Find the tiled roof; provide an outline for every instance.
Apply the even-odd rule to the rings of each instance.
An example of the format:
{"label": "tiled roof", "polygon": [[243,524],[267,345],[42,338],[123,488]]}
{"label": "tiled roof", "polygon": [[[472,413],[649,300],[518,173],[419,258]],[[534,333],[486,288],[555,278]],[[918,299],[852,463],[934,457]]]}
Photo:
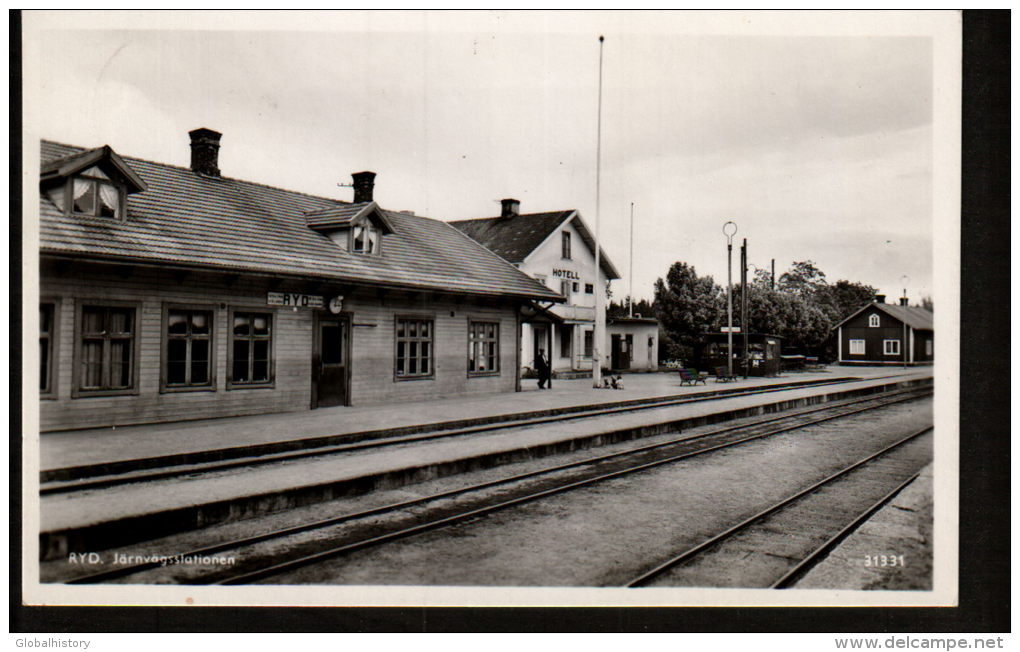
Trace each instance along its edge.
{"label": "tiled roof", "polygon": [[94,165],[110,166],[126,180],[129,193],[144,191],[146,188],[145,184],[123,160],[108,145],[45,161],[41,164],[41,179],[45,181],[70,176]]}
{"label": "tiled roof", "polygon": [[373,219],[381,223],[384,233],[392,233],[394,229],[382,209],[373,201],[315,210],[305,213],[306,223],[310,228],[322,231],[350,226],[356,219],[364,215],[373,215]]}
{"label": "tiled roof", "polygon": [[556,229],[576,211],[573,210],[524,214],[508,218],[493,217],[454,221],[449,222],[472,238],[511,263],[520,263]]}
{"label": "tiled roof", "polygon": [[[444,222],[397,212],[380,211],[394,230],[383,238],[381,255],[354,254],[340,249],[324,235],[308,228],[308,216],[352,208],[345,202],[233,179],[203,177],[185,168],[125,157],[125,161],[144,182],[148,190],[128,196],[125,222],[65,214],[44,195],[40,203],[40,251],[46,253],[117,259],[141,259],[171,264],[354,281],[381,286],[442,290],[475,294],[563,300],[558,294],[532,279]],[[42,141],[42,164],[83,152],[83,148]]]}
{"label": "tiled roof", "polygon": [[[575,209],[570,210],[516,215],[510,218],[494,217],[454,221],[449,222],[472,238],[508,261],[517,264],[522,263],[555,230],[568,220],[572,220],[575,227],[590,250],[594,252],[594,239]],[[600,264],[609,279],[621,278],[619,273],[602,251]]]}
{"label": "tiled roof", "polygon": [[887,314],[915,329],[922,330],[933,330],[933,312],[918,306],[904,306],[874,302],[863,306],[848,317],[837,324],[833,328],[837,328],[870,307],[878,308]]}

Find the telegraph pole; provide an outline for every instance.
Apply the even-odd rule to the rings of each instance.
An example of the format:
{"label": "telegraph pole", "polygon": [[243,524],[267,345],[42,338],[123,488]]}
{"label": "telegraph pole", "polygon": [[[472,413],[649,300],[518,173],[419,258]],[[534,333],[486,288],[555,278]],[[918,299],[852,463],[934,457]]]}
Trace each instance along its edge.
{"label": "telegraph pole", "polygon": [[748,349],[749,341],[748,310],[747,281],[747,239],[744,237],[741,249],[741,323],[743,339],[744,379],[747,379],[749,374],[749,353]]}
{"label": "telegraph pole", "polygon": [[628,302],[629,306],[629,317],[633,318],[634,314],[633,309],[633,249],[634,229],[634,203],[631,201],[630,208],[630,249],[629,294]]}
{"label": "telegraph pole", "polygon": [[[907,349],[908,345],[907,338],[907,326],[906,319],[902,319],[903,329],[902,343],[903,365],[905,370],[908,366],[908,362]],[[904,286],[902,295],[903,299],[901,302],[905,309],[907,306],[907,291],[906,286],[909,280],[909,276],[903,275],[901,279]]]}

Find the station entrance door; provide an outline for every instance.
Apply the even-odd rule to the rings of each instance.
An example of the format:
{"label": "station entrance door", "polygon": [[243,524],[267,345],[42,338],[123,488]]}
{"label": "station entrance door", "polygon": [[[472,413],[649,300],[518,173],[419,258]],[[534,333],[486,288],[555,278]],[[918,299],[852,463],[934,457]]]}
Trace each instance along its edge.
{"label": "station entrance door", "polygon": [[313,360],[313,385],[312,408],[349,404],[350,364],[350,321],[348,317],[320,317],[317,321]]}
{"label": "station entrance door", "polygon": [[611,361],[612,369],[617,370],[625,370],[631,367],[633,343],[633,335],[629,334],[623,335],[614,333],[611,337]]}

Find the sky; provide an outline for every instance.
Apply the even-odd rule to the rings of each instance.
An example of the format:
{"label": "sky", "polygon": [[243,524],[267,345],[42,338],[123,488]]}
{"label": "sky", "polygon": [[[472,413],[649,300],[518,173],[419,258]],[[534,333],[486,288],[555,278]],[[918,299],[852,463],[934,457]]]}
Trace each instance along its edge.
{"label": "sky", "polygon": [[[383,207],[448,220],[498,215],[500,198],[518,198],[524,213],[576,208],[594,229],[597,214],[603,249],[625,278],[613,283],[614,297],[651,298],[653,284],[678,259],[724,284],[726,277],[725,221],[738,223],[735,245],[747,237],[750,263],[782,273],[794,261],[813,260],[832,283],[843,278],[872,285],[893,298],[906,289],[913,302],[933,293],[933,39],[922,35],[880,36],[890,14],[857,14],[851,29],[827,15],[757,14],[579,12],[337,12],[325,14],[63,13],[26,15],[26,109],[36,137],[89,147],[107,144],[123,155],[187,166],[190,158],[187,131],[202,126],[222,132],[220,167],[223,175],[350,201],[352,171],[376,171],[375,198]],[[596,192],[600,33],[606,36],[603,54],[600,200]],[[630,205],[634,203],[634,238],[630,241]]]}

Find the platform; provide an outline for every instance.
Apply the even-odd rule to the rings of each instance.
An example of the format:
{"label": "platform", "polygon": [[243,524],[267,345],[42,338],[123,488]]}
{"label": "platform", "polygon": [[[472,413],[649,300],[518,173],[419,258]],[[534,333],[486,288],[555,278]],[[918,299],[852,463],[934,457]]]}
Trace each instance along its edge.
{"label": "platform", "polygon": [[258,445],[387,429],[413,429],[417,426],[443,427],[454,423],[493,420],[496,416],[537,414],[589,405],[666,397],[703,394],[749,388],[852,377],[864,379],[880,377],[925,377],[931,375],[931,368],[841,367],[833,366],[821,371],[786,373],[778,377],[741,379],[728,383],[716,383],[711,377],[705,385],[681,386],[677,373],[624,374],[624,390],[593,389],[591,379],[556,380],[550,390],[537,390],[536,381],[524,380],[524,391],[390,405],[333,407],[298,412],[44,433],[40,437],[40,469],[44,471],[68,467]]}
{"label": "platform", "polygon": [[[435,477],[617,441],[867,394],[874,391],[921,382],[931,375],[924,371],[883,369],[878,373],[836,384],[781,388],[765,393],[736,395],[604,416],[594,420],[571,420],[507,428],[485,433],[275,463],[111,487],[42,496],[40,549],[46,558],[57,558],[73,550],[97,550],[245,517],[362,492],[381,486],[393,487]],[[102,455],[137,455],[143,446],[149,451],[185,450],[251,441],[251,436],[296,436],[369,427],[419,425],[428,419],[475,417],[491,418],[528,409],[565,408],[628,398],[707,394],[728,389],[759,387],[800,381],[837,379],[842,374],[792,374],[776,379],[759,379],[681,389],[673,375],[637,375],[626,378],[627,390],[594,390],[582,379],[574,388],[563,381],[556,389],[480,399],[461,399],[392,408],[349,408],[331,411],[332,420],[320,412],[118,429],[114,432],[92,430],[43,436],[44,447],[49,437],[64,438],[64,446],[74,437],[81,446],[76,459],[103,460]],[[345,409],[352,413],[350,419],[340,419]],[[102,441],[108,436],[120,445]],[[69,458],[52,455],[50,461]]]}

